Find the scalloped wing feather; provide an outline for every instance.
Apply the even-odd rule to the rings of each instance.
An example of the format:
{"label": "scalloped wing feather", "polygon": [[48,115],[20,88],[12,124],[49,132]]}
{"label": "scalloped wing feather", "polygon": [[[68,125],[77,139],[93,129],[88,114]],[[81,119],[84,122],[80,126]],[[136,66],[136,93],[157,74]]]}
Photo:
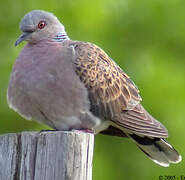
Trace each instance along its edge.
{"label": "scalloped wing feather", "polygon": [[120,113],[124,110],[131,110],[141,101],[141,97],[139,95],[139,91],[135,85],[131,80],[120,68],[105,52],[95,45],[90,43],[75,42],[74,46],[75,50],[76,58],[74,63],[76,72],[79,76],[81,80],[88,89],[92,107],[92,111],[97,115],[102,115],[105,117],[112,117],[116,114]]}
{"label": "scalloped wing feather", "polygon": [[140,135],[144,135],[154,137],[162,137],[166,138],[168,135],[166,128],[159,122],[147,113],[140,103],[141,99],[139,95],[139,91],[133,82],[126,73],[124,73],[118,65],[102,50],[94,44],[76,41],[72,41],[70,45],[74,47],[75,54],[74,63],[74,67],[76,72],[80,79],[88,90],[88,93],[91,105],[91,112],[98,117],[103,118],[107,120],[111,120],[116,128],[112,128],[107,129],[106,134],[115,132],[121,136],[126,136],[123,134],[117,133],[116,127],[117,128],[121,129],[125,132],[130,133],[135,133]]}

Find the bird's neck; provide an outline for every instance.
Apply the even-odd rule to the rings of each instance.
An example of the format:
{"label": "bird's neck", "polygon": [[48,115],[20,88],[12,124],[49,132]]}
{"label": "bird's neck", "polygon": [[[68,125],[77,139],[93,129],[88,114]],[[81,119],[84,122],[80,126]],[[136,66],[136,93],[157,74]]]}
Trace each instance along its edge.
{"label": "bird's neck", "polygon": [[66,32],[59,32],[61,33],[57,33],[53,36],[52,41],[59,42],[63,42],[64,40],[68,40],[69,38]]}

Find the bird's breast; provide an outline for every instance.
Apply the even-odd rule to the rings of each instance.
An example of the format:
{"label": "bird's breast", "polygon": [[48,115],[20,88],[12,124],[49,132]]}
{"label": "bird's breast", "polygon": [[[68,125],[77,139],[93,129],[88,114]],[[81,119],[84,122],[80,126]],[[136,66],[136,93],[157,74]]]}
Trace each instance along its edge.
{"label": "bird's breast", "polygon": [[84,86],[81,82],[79,78],[73,70],[72,61],[73,56],[71,51],[67,48],[50,47],[44,47],[39,51],[40,47],[36,47],[26,46],[22,51],[16,61],[13,68],[13,72],[12,72],[8,90],[8,100],[12,107],[22,115],[37,120],[41,117],[35,116],[35,110],[39,111],[45,114],[45,116],[49,119],[53,121],[59,121],[66,117],[76,117],[81,112],[89,112],[89,102],[86,88]]}

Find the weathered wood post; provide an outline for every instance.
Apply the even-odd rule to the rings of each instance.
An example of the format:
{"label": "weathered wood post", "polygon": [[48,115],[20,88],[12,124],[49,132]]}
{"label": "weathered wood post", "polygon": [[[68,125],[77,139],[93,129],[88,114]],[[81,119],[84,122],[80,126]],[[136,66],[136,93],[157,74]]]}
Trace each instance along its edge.
{"label": "weathered wood post", "polygon": [[94,135],[77,131],[68,132],[62,131],[48,131],[46,132],[24,132],[16,134],[6,134],[0,136],[0,180],[92,180],[92,161],[93,155]]}

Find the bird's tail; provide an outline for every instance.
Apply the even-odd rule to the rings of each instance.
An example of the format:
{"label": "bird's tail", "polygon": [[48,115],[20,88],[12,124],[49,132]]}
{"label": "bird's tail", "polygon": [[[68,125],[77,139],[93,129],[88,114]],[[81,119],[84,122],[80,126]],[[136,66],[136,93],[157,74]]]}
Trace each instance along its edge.
{"label": "bird's tail", "polygon": [[171,164],[169,163],[176,163],[180,162],[182,158],[178,153],[170,144],[166,142],[166,140],[162,138],[158,138],[146,137],[147,136],[141,137],[140,136],[133,134],[129,134],[128,136],[132,139],[141,150],[152,160],[156,163],[162,166],[167,167]]}

